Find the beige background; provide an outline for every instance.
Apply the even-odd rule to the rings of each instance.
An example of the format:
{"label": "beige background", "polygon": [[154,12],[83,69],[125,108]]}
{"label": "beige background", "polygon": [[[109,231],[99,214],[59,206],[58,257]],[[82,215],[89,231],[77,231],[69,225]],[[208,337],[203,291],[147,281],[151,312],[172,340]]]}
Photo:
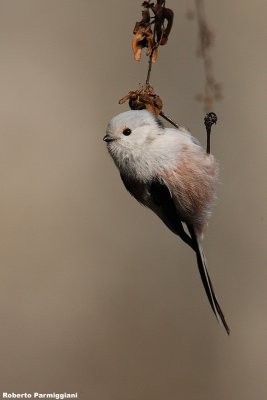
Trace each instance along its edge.
{"label": "beige background", "polygon": [[[102,140],[107,122],[115,114],[128,108],[117,104],[118,99],[144,81],[147,59],[140,64],[133,61],[130,46],[133,23],[140,18],[140,1],[42,0],[1,0],[0,5],[0,110],[1,137],[0,154],[0,391],[31,392],[78,391],[82,400],[152,400],[173,399],[202,400],[265,400],[267,396],[267,358],[266,155],[267,137],[266,130],[267,0],[206,1],[209,21],[216,31],[216,46],[213,51],[216,78],[224,84],[224,100],[215,107],[220,119],[212,138],[212,150],[221,163],[221,181],[218,204],[204,242],[210,270],[219,298],[232,330],[228,338],[214,318],[203,292],[192,252],[163,226],[160,221],[131,198],[123,187]],[[168,45],[162,49],[152,75],[152,83],[163,99],[166,113],[190,128],[201,141],[205,142],[202,106],[193,99],[203,86],[202,62],[195,57],[197,28],[196,22],[185,19],[186,3],[168,0],[168,5],[176,11],[175,24]]]}

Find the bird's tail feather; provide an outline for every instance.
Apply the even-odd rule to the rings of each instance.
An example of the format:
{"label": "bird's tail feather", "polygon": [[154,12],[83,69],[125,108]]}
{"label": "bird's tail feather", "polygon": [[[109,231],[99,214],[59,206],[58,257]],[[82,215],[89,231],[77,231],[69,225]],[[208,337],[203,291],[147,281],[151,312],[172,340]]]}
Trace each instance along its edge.
{"label": "bird's tail feather", "polygon": [[213,286],[208,273],[206,259],[200,241],[197,234],[192,226],[188,226],[192,239],[195,245],[195,249],[197,258],[197,262],[202,282],[210,304],[216,317],[218,321],[225,329],[228,335],[230,334],[230,329],[226,321],[223,313],[217,299],[214,291]]}

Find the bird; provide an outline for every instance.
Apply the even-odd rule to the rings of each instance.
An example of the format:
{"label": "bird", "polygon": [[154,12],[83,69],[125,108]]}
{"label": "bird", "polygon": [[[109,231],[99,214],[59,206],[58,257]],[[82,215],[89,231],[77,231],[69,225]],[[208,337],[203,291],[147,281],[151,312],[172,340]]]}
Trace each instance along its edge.
{"label": "bird", "polygon": [[182,239],[195,253],[200,276],[211,307],[218,321],[225,329],[229,336],[230,330],[216,296],[207,269],[207,263],[202,246],[204,231],[211,216],[216,199],[216,185],[218,178],[218,164],[213,155],[206,153],[196,138],[185,128],[171,128],[165,127],[159,117],[151,112],[145,110],[131,110],[120,113],[111,119],[107,126],[106,133],[103,139],[106,143],[107,149],[119,171],[123,184],[130,194],[140,203],[153,211],[171,231]]}

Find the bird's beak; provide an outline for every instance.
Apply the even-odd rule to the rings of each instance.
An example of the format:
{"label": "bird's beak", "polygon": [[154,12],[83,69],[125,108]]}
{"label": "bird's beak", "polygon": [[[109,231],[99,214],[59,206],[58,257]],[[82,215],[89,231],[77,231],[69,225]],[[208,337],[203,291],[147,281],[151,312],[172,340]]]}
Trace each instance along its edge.
{"label": "bird's beak", "polygon": [[114,140],[116,139],[112,137],[108,134],[106,134],[103,138],[104,141],[108,143],[113,141]]}

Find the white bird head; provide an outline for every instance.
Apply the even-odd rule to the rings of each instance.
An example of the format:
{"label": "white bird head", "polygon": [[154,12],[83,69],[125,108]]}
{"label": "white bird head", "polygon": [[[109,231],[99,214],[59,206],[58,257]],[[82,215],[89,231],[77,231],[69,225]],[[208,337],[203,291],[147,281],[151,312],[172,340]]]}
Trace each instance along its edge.
{"label": "white bird head", "polygon": [[130,110],[122,113],[114,117],[107,126],[106,134],[103,140],[107,143],[109,151],[119,149],[138,150],[138,148],[142,147],[147,143],[151,143],[151,141],[159,135],[163,133],[163,128],[160,121],[153,114],[146,110]]}
{"label": "white bird head", "polygon": [[165,128],[159,119],[153,114],[146,110],[131,110],[120,114],[114,117],[107,126],[106,134],[103,139],[107,144],[108,150],[118,168],[122,173],[133,174],[147,180],[154,174],[161,169],[174,168],[180,152],[184,151],[185,146],[192,147],[193,143],[191,135],[180,130],[175,129]]}

